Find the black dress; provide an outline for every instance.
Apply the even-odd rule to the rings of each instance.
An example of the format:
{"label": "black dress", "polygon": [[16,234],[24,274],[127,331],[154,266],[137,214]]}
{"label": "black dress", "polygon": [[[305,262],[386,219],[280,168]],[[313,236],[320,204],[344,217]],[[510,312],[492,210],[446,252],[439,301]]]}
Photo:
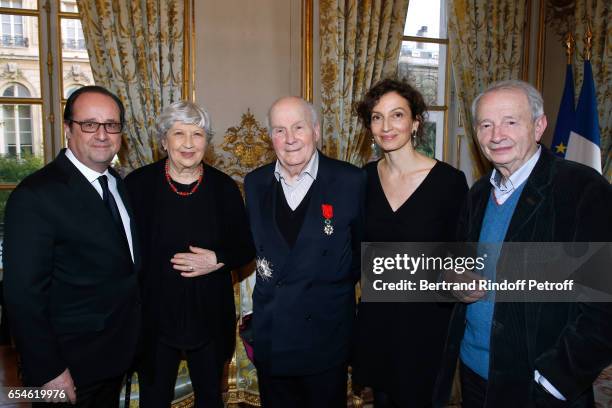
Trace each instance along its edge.
{"label": "black dress", "polygon": [[[434,383],[441,361],[452,304],[424,303],[378,303],[368,302],[359,304],[356,338],[353,360],[353,382],[387,393],[395,404],[401,407],[428,407],[431,403]],[[390,206],[383,191],[377,169],[377,162],[364,166],[367,174],[366,207],[366,242],[454,242],[458,216],[468,189],[464,174],[443,162],[437,162],[420,185],[408,199],[394,212]]]}
{"label": "black dress", "polygon": [[[152,380],[155,376],[155,357],[158,344],[185,351],[197,350],[209,344],[214,344],[215,360],[222,362],[230,358],[234,350],[236,319],[231,274],[231,270],[248,263],[255,255],[242,197],[236,184],[230,177],[210,166],[204,165],[203,179],[198,189],[190,196],[180,196],[171,190],[165,177],[164,167],[165,159],[136,170],[125,179],[134,209],[138,233],[142,244],[143,266],[139,276],[143,301],[143,325],[139,371]],[[211,250],[216,253],[218,261],[225,264],[222,268],[209,274],[192,278],[184,278],[172,266],[170,260],[174,254],[189,252],[189,245]],[[189,191],[194,185],[173,184],[180,191]]]}

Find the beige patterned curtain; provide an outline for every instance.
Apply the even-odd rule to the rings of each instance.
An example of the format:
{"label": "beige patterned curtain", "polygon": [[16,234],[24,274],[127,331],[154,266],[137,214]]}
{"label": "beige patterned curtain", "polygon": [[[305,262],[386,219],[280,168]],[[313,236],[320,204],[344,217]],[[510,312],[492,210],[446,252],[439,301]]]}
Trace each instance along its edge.
{"label": "beige patterned curtain", "polygon": [[132,1],[118,0],[77,0],[94,78],[96,84],[106,87],[118,95],[125,105],[127,126],[125,130],[123,147],[119,155],[124,170],[135,169],[156,159],[158,151],[154,130],[155,119],[165,105],[181,99],[183,55],[184,0],[136,0]]}
{"label": "beige patterned curtain", "polygon": [[577,56],[577,61],[575,65],[576,81],[576,92],[579,93],[583,79],[583,71],[584,39],[588,22],[590,22],[593,35],[592,42],[592,51],[591,62],[597,97],[601,140],[602,162],[602,170],[608,181],[612,182],[612,20],[612,7],[609,0],[585,0],[583,1],[576,1],[575,16],[576,27],[575,32]]}
{"label": "beige patterned curtain", "polygon": [[321,0],[319,5],[320,15],[319,25],[320,35],[320,61],[322,112],[321,120],[323,141],[323,150],[327,155],[359,165],[363,164],[370,143],[353,113],[353,104],[361,99],[370,86],[383,77],[395,75],[397,68],[402,37],[408,6],[408,0]]}
{"label": "beige patterned curtain", "polygon": [[520,0],[448,0],[449,20],[448,25],[452,67],[465,130],[474,168],[473,172],[476,179],[483,175],[490,169],[490,165],[480,152],[473,128],[473,119],[470,112],[472,100],[491,83],[500,80],[520,78],[523,49],[523,36],[526,12],[526,0]]}
{"label": "beige patterned curtain", "polygon": [[[609,0],[587,0],[585,1],[577,1],[574,15],[576,26],[575,31],[577,58],[575,66],[577,96],[580,91],[583,80],[583,58],[585,46],[584,39],[589,21],[593,36],[591,62],[597,98],[601,141],[602,163],[602,174],[612,183],[612,21],[612,9]],[[594,384],[595,400],[597,407],[612,407],[612,365],[604,369]]]}

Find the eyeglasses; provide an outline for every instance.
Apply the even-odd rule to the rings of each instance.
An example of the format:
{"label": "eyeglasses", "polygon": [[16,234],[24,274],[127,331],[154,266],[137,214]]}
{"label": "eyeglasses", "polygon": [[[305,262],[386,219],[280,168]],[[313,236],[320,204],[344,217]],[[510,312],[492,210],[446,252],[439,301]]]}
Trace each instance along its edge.
{"label": "eyeglasses", "polygon": [[107,134],[116,134],[122,132],[123,124],[119,122],[110,122],[102,123],[90,121],[86,121],[82,122],[73,120],[70,120],[70,123],[78,123],[81,129],[85,133],[93,133],[97,132],[100,126],[102,125]]}

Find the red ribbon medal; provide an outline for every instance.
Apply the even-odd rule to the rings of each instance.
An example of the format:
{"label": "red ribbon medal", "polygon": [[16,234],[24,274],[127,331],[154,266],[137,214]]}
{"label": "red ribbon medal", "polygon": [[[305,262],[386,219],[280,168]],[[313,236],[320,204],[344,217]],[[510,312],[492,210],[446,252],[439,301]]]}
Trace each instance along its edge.
{"label": "red ribbon medal", "polygon": [[326,235],[330,235],[333,233],[334,229],[332,223],[333,213],[333,209],[332,205],[328,204],[322,204],[322,214],[324,218],[324,232]]}

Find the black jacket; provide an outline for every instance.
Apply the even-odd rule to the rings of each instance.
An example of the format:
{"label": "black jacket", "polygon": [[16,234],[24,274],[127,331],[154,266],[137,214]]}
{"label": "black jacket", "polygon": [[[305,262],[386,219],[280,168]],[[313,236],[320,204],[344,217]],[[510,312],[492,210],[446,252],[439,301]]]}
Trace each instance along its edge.
{"label": "black jacket", "polygon": [[[520,407],[587,407],[592,405],[593,397],[592,384],[598,375],[612,360],[612,309],[609,303],[496,303],[492,322],[489,375],[485,408]],[[577,163],[559,159],[543,147],[541,156],[526,183],[513,215],[505,238],[505,242],[612,242],[612,189],[607,181],[592,169]],[[456,304],[451,321],[446,349],[444,367],[441,373],[434,398],[434,406],[444,406],[448,398],[465,326],[466,304]],[[477,182],[471,189],[460,222],[459,231],[464,241],[477,242],[491,189],[490,174]],[[557,400],[533,380],[536,369],[568,399],[567,403]]]}
{"label": "black jacket", "polygon": [[[23,180],[8,199],[5,222],[4,259],[4,282],[6,305],[17,347],[21,355],[26,386],[39,386],[55,378],[68,367],[77,387],[122,374],[132,362],[140,324],[140,301],[137,283],[137,266],[133,263],[128,246],[96,190],[61,151],[55,160]],[[111,170],[118,183],[118,190],[132,222],[132,234],[135,259],[139,262],[137,235],[134,226],[130,203],[119,176]]]}
{"label": "black jacket", "polygon": [[[331,159],[319,154],[319,165],[317,177],[309,190],[310,198],[303,223],[294,246],[290,248],[277,226],[275,215],[278,191],[273,162],[250,173],[245,179],[247,210],[258,259],[268,261],[271,266],[272,277],[267,278],[257,275],[253,295],[253,311],[254,351],[256,364],[263,367],[273,375],[289,376],[315,374],[348,362],[349,346],[355,318],[355,301],[354,286],[360,275],[359,265],[360,243],[363,233],[363,209],[365,185],[365,172],[349,164]],[[333,206],[333,234],[325,235],[322,203]]]}

